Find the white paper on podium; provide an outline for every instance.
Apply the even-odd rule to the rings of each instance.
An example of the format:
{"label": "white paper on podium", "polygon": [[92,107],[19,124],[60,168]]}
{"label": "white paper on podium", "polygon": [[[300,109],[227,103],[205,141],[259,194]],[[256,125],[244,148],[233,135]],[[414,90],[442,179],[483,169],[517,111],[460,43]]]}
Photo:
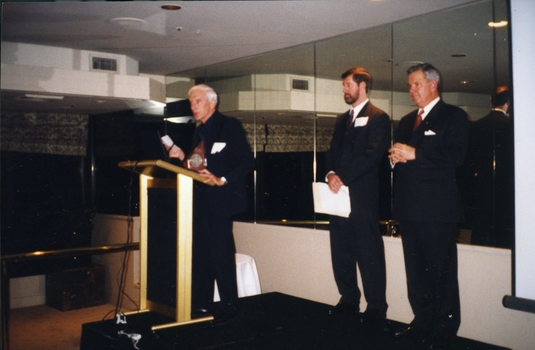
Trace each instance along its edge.
{"label": "white paper on podium", "polygon": [[312,183],[313,188],[314,208],[316,213],[322,213],[344,217],[348,218],[351,211],[350,202],[349,191],[347,186],[342,186],[337,194],[331,193],[327,183],[319,182]]}

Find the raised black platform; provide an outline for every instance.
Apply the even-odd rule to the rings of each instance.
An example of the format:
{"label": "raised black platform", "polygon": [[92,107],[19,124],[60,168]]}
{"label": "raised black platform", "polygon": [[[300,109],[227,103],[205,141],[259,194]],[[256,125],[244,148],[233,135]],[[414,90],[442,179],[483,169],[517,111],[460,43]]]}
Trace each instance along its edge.
{"label": "raised black platform", "polygon": [[[141,334],[137,347],[142,350],[193,349],[259,349],[263,350],[290,349],[318,349],[333,350],[337,349],[388,350],[415,349],[413,343],[397,341],[386,334],[375,334],[359,325],[355,317],[348,319],[333,318],[326,313],[330,305],[310,301],[278,293],[269,293],[240,299],[240,314],[225,326],[213,327],[207,322],[174,327],[153,332],[151,326],[173,322],[173,320],[153,312],[146,312],[128,316],[126,324],[117,325],[115,320],[110,320],[84,324],[82,328],[81,350],[106,349],[135,349],[131,340],[125,335],[119,335],[120,332]],[[449,349],[462,350],[498,350],[504,348],[458,337]],[[405,325],[391,320],[390,326],[393,330]]]}

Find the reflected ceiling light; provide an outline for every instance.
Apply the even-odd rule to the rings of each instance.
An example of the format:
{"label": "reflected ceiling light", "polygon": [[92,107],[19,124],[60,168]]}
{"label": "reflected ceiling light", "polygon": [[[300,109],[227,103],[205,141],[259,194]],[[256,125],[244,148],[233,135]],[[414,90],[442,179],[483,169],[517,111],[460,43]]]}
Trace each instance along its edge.
{"label": "reflected ceiling light", "polygon": [[463,85],[466,85],[470,83],[470,81],[468,80],[463,80],[459,82]]}
{"label": "reflected ceiling light", "polygon": [[167,5],[162,5],[161,8],[165,10],[171,10],[169,11],[180,10],[181,8],[181,7],[177,5],[171,4],[165,4]]}
{"label": "reflected ceiling light", "polygon": [[194,118],[191,116],[179,116],[177,117],[172,117],[164,118],[165,121],[173,123],[192,123],[194,122]]}
{"label": "reflected ceiling light", "polygon": [[25,98],[37,101],[63,100],[64,96],[55,95],[51,95],[31,94],[25,94]]}
{"label": "reflected ceiling light", "polygon": [[403,64],[406,65],[413,65],[422,64],[425,62],[421,61],[404,61]]}
{"label": "reflected ceiling light", "polygon": [[142,19],[130,17],[117,17],[109,20],[110,23],[116,24],[125,27],[129,28],[138,27],[147,24],[147,21],[146,21]]}
{"label": "reflected ceiling light", "polygon": [[451,57],[456,58],[462,58],[467,56],[467,54],[463,53],[455,53],[457,54],[452,54]]}
{"label": "reflected ceiling light", "polygon": [[488,23],[488,26],[492,28],[499,28],[504,27],[508,25],[508,21],[502,20],[503,21],[496,22],[492,22],[492,21]]}

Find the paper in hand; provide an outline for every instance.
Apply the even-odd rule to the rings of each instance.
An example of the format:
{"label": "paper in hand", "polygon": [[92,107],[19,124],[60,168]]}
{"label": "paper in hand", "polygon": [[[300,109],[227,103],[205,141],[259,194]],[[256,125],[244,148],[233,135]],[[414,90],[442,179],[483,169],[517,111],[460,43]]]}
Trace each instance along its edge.
{"label": "paper in hand", "polygon": [[351,211],[348,186],[342,186],[336,194],[331,192],[328,186],[328,184],[320,182],[313,182],[313,186],[314,208],[316,213],[323,213],[348,218]]}

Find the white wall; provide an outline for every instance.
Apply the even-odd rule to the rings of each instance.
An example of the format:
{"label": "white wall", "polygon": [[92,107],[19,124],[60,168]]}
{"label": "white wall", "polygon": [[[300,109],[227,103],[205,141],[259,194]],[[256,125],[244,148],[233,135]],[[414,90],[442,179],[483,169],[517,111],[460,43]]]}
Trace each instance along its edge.
{"label": "white wall", "polygon": [[533,233],[533,212],[535,205],[535,186],[533,186],[533,162],[531,158],[531,151],[535,146],[535,139],[532,134],[535,129],[535,118],[533,118],[533,83],[535,79],[535,69],[533,63],[533,57],[535,53],[535,41],[526,34],[535,32],[535,3],[531,0],[511,0],[512,36],[513,92],[514,124],[515,148],[515,232],[515,270],[516,274],[515,283],[515,296],[535,300],[535,274],[533,270],[534,261],[533,254],[535,250],[535,237]]}

